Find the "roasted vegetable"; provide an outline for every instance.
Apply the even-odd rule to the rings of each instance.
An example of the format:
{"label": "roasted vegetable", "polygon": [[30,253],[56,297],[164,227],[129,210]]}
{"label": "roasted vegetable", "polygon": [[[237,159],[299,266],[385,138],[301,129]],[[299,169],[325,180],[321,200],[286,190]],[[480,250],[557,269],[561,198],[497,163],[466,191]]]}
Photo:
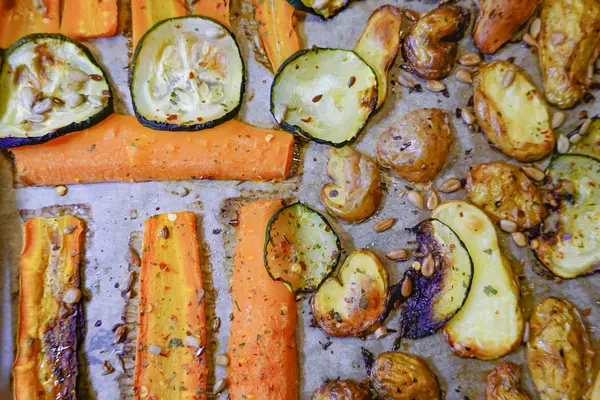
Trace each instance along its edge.
{"label": "roasted vegetable", "polygon": [[108,116],[113,111],[110,87],[104,73],[91,54],[85,47],[60,34],[49,35],[35,34],[21,39],[8,49],[0,73],[0,147],[3,148],[42,143],[56,137],[94,125]]}
{"label": "roasted vegetable", "polygon": [[403,43],[403,56],[411,72],[425,79],[442,79],[449,75],[455,63],[458,49],[458,42],[463,36],[470,22],[470,11],[458,5],[443,5],[422,16],[410,30]]}
{"label": "roasted vegetable", "polygon": [[27,35],[38,33],[58,33],[60,26],[60,0],[5,0],[0,2],[0,49],[5,49],[12,45],[19,39]]}
{"label": "roasted vegetable", "polygon": [[551,297],[542,301],[534,308],[530,320],[530,337],[527,343],[526,357],[529,369],[538,394],[542,400],[577,400],[582,399],[593,379],[592,369],[594,353],[589,341],[585,326],[577,309],[566,300]]}
{"label": "roasted vegetable", "polygon": [[349,0],[286,0],[294,7],[299,10],[317,15],[325,19],[331,18],[341,11],[349,2]]}
{"label": "roasted vegetable", "polygon": [[542,72],[546,97],[550,103],[560,108],[569,108],[574,106],[584,95],[592,80],[593,65],[598,55],[598,47],[600,43],[600,3],[595,0],[541,0],[541,31],[538,41],[539,61]]}
{"label": "roasted vegetable", "polygon": [[[585,135],[584,134],[577,143],[572,143],[569,149],[568,153],[586,155],[594,158],[600,161],[600,117],[597,116],[592,119],[592,122]],[[570,134],[571,137],[579,133],[580,126]]]}
{"label": "roasted vegetable", "polygon": [[509,40],[518,32],[521,27],[531,16],[540,0],[479,0],[479,13],[473,34],[473,40],[476,47],[485,54],[493,54],[505,43]]}
{"label": "roasted vegetable", "polygon": [[324,185],[321,192],[321,200],[329,211],[341,219],[350,222],[359,222],[373,215],[379,207],[382,198],[382,194],[380,173],[376,165],[371,158],[347,146],[340,149],[333,148],[329,149],[329,161],[327,167],[327,174],[335,183]]}
{"label": "roasted vegetable", "polygon": [[187,12],[186,0],[131,0],[131,10],[133,41],[133,47],[135,48],[142,36],[156,24],[161,21],[172,18],[185,16]]}
{"label": "roasted vegetable", "polygon": [[368,20],[367,25],[355,47],[354,51],[370,65],[377,75],[378,87],[378,95],[376,108],[380,108],[387,96],[387,91],[388,72],[400,48],[400,36],[402,25],[402,10],[390,5],[384,5],[375,10]]}
{"label": "roasted vegetable", "polygon": [[563,278],[573,278],[600,269],[600,205],[598,201],[600,197],[600,161],[583,155],[559,155],[548,168],[547,174],[553,188],[552,195],[557,206],[552,209],[540,228],[539,235],[535,240],[534,252],[538,259],[554,274]]}
{"label": "roasted vegetable", "polygon": [[521,384],[521,367],[510,362],[503,362],[491,372],[488,374],[486,382],[486,400],[532,400],[531,398],[523,388]]}
{"label": "roasted vegetable", "polygon": [[403,278],[411,280],[412,291],[404,306],[400,323],[402,336],[414,339],[424,337],[434,333],[442,327],[458,312],[465,302],[470,289],[473,275],[473,265],[470,255],[462,242],[454,232],[445,224],[437,220],[430,219],[422,222],[413,229],[416,234],[416,240],[419,246],[417,251],[420,255],[417,259],[420,263],[420,269],[409,268]]}
{"label": "roasted vegetable", "polygon": [[80,280],[80,258],[83,250],[84,230],[84,223],[76,217],[67,216],[58,218],[32,218],[23,225],[24,232],[23,251],[19,259],[20,277],[19,319],[17,334],[17,353],[13,369],[15,400],[23,400],[43,398],[52,399],[75,399],[78,374],[78,345],[83,318],[82,314]]}
{"label": "roasted vegetable", "polygon": [[432,180],[442,169],[446,161],[453,138],[449,123],[449,116],[445,110],[434,108],[413,110],[392,123],[379,137],[377,145],[377,160],[383,167],[390,168],[403,179],[415,183],[420,183]]}
{"label": "roasted vegetable", "polygon": [[495,359],[506,355],[518,346],[521,340],[524,324],[520,301],[519,289],[509,263],[499,248],[497,235],[493,224],[483,211],[463,201],[449,201],[438,206],[432,214],[432,218],[438,219],[450,227],[464,243],[473,261],[474,273],[470,291],[462,308],[444,327],[445,336],[454,353],[463,357],[474,357],[486,360]]}
{"label": "roasted vegetable", "polygon": [[328,278],[321,286],[311,301],[313,315],[318,325],[330,336],[364,336],[376,328],[379,318],[387,304],[388,296],[388,274],[383,263],[374,252],[364,249],[359,249],[352,252],[345,261],[335,277]]}
{"label": "roasted vegetable", "polygon": [[438,383],[436,377],[422,359],[414,355],[400,352],[384,352],[379,355],[370,369],[370,380],[371,384],[377,393],[379,398],[390,400],[437,400],[441,399],[441,395]]}
{"label": "roasted vegetable", "polygon": [[594,382],[587,395],[588,400],[600,400],[600,371],[599,371],[595,378]]}
{"label": "roasted vegetable", "polygon": [[552,128],[547,105],[543,97],[521,68],[507,61],[494,61],[480,66],[474,80],[474,104],[477,121],[491,143],[495,145],[505,154],[522,162],[536,161],[546,157],[552,150],[556,141]]}
{"label": "roasted vegetable", "polygon": [[171,398],[176,389],[182,398],[206,399],[206,386],[208,379],[208,371],[204,353],[197,350],[207,345],[205,307],[204,293],[197,236],[196,217],[193,212],[179,212],[156,215],[144,221],[143,249],[140,277],[140,299],[138,317],[138,328],[134,381],[134,394],[136,399],[153,398]]}
{"label": "roasted vegetable", "polygon": [[372,68],[353,51],[347,50],[313,47],[312,49],[298,51],[282,64],[275,76],[271,87],[270,110],[273,116],[282,128],[290,132],[302,135],[316,142],[341,147],[355,140],[375,109],[377,102],[377,77]]}
{"label": "roasted vegetable", "polygon": [[365,400],[371,398],[368,390],[358,383],[352,380],[346,380],[335,379],[331,380],[328,380],[322,385],[318,389],[312,396],[310,400]]}
{"label": "roasted vegetable", "polygon": [[194,14],[211,18],[221,23],[229,29],[231,29],[230,18],[230,10],[231,0],[189,0],[187,1],[193,5],[193,10]]}
{"label": "roasted vegetable", "polygon": [[474,165],[468,174],[466,188],[470,201],[485,211],[494,222],[499,223],[502,219],[515,222],[519,230],[532,228],[540,223],[546,214],[546,210],[542,203],[542,199],[535,184],[519,169],[511,165],[501,162],[493,162]]}
{"label": "roasted vegetable", "polygon": [[112,36],[116,33],[118,24],[118,0],[63,0],[63,16],[60,28],[61,33],[72,38],[82,39],[104,37],[108,37]]}
{"label": "roasted vegetable", "polygon": [[294,8],[285,0],[253,0],[254,8],[254,15],[257,23],[260,36],[264,49],[269,59],[273,71],[276,72],[283,62],[299,50],[300,50],[300,40],[295,29],[296,18],[294,12]]}

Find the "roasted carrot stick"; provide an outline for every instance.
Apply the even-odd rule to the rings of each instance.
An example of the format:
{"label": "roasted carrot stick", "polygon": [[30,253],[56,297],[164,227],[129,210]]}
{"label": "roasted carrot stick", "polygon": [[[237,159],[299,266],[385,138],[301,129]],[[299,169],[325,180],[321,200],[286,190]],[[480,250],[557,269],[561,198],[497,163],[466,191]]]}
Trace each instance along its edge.
{"label": "roasted carrot stick", "polygon": [[230,20],[230,0],[197,0],[194,5],[194,13],[198,15],[206,16],[214,19],[218,21],[227,27],[231,29]]}
{"label": "roasted carrot stick", "polygon": [[255,19],[259,25],[259,31],[262,42],[274,72],[276,71],[283,62],[293,54],[300,49],[300,41],[294,27],[295,23],[294,7],[285,0],[253,0],[255,16]]}
{"label": "roasted carrot stick", "polygon": [[60,0],[0,0],[0,48],[7,48],[23,36],[34,33],[56,33],[59,31],[60,5]]}
{"label": "roasted carrot stick", "polygon": [[292,400],[298,398],[298,365],[296,341],[296,305],[294,296],[285,285],[270,278],[265,268],[263,258],[263,250],[267,225],[272,215],[282,207],[282,200],[264,200],[251,203],[240,210],[232,285],[233,317],[228,347],[230,365],[228,373],[229,383],[229,394],[233,400],[244,399],[281,399]]}
{"label": "roasted carrot stick", "polygon": [[162,20],[187,15],[187,10],[185,0],[131,0],[133,39],[133,47],[135,47],[141,38],[153,25]]}
{"label": "roasted carrot stick", "polygon": [[207,368],[203,353],[199,349],[206,345],[206,325],[204,293],[200,265],[199,250],[196,233],[196,216],[191,211],[156,215],[144,221],[144,231],[142,261],[140,276],[140,301],[138,317],[138,331],[134,383],[134,395],[136,399],[206,399]]}
{"label": "roasted carrot stick", "polygon": [[12,149],[16,171],[15,175],[17,183],[27,186],[104,182],[163,180],[209,179],[230,180],[281,180],[289,177],[294,141],[292,134],[281,131],[257,128],[236,120],[232,120],[216,127],[198,132],[162,132],[143,127],[134,116],[112,115],[100,123],[86,130],[63,136],[43,144]]}
{"label": "roasted carrot stick", "polygon": [[76,384],[78,373],[77,351],[78,343],[78,328],[82,320],[79,264],[83,241],[84,223],[76,217],[67,216],[58,218],[33,218],[24,223],[24,247],[19,261],[20,273],[19,321],[17,332],[17,354],[13,369],[14,385],[15,400],[76,398]]}
{"label": "roasted carrot stick", "polygon": [[116,33],[118,24],[118,15],[117,0],[63,0],[63,16],[60,29],[63,34],[77,39],[84,38],[110,37]]}

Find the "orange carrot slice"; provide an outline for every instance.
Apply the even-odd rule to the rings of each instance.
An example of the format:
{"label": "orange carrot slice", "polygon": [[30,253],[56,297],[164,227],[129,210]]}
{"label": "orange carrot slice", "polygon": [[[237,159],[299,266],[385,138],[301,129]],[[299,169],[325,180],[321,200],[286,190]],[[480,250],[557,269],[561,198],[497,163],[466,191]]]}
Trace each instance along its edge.
{"label": "orange carrot slice", "polygon": [[164,132],[142,127],[134,116],[113,115],[94,126],[82,131],[60,137],[40,145],[18,147],[12,149],[16,172],[16,182],[26,186],[103,182],[165,180],[209,179],[230,180],[281,180],[289,177],[294,144],[293,136],[287,132],[258,128],[236,120],[231,120],[219,126],[199,132]]}
{"label": "orange carrot slice", "polygon": [[294,296],[285,285],[270,278],[265,268],[263,258],[263,250],[267,225],[273,214],[283,206],[282,200],[264,200],[251,203],[240,210],[232,285],[233,317],[228,347],[230,360],[228,375],[229,381],[229,394],[233,400],[244,399],[283,399],[290,400],[298,398],[298,362],[296,342],[296,304]]}
{"label": "orange carrot slice", "polygon": [[194,5],[193,10],[195,14],[212,18],[229,28],[231,28],[230,19],[230,0],[197,0]]}
{"label": "orange carrot slice", "polygon": [[60,0],[0,0],[0,48],[7,48],[23,36],[34,33],[56,33],[59,31],[60,5]]}
{"label": "orange carrot slice", "polygon": [[[79,265],[83,242],[84,223],[76,217],[66,216],[58,218],[33,218],[24,223],[24,247],[19,261],[20,278],[19,322],[17,332],[17,354],[13,369],[15,400],[43,399],[76,398],[78,332],[83,313],[79,301],[81,295]],[[45,393],[42,398],[38,393]]]}
{"label": "orange carrot slice", "polygon": [[78,39],[87,38],[110,37],[116,33],[118,24],[118,15],[117,0],[63,0],[63,17],[61,23],[60,31],[65,35]]}
{"label": "orange carrot slice", "polygon": [[138,42],[145,33],[149,29],[158,22],[167,19],[187,15],[187,10],[185,0],[131,0],[133,39],[134,49]]}
{"label": "orange carrot slice", "polygon": [[205,305],[198,243],[196,233],[196,216],[191,211],[156,215],[144,221],[144,231],[142,261],[140,276],[140,301],[138,317],[139,329],[137,343],[134,382],[134,394],[136,399],[144,398],[167,399],[176,397],[182,399],[206,399],[207,368],[203,353],[199,349],[206,344],[206,328]]}

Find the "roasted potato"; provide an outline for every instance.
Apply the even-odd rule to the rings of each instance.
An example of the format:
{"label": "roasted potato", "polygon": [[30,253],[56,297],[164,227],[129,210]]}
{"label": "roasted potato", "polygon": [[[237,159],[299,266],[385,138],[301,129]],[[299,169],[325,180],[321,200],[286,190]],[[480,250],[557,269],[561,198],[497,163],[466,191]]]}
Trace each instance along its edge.
{"label": "roasted potato", "polygon": [[486,400],[532,400],[528,393],[524,390],[521,384],[521,366],[508,362],[503,362],[491,372],[488,374],[486,382]]}
{"label": "roasted potato", "polygon": [[536,161],[546,157],[552,150],[556,140],[551,125],[551,121],[547,105],[542,95],[521,68],[506,61],[494,61],[480,66],[474,80],[474,104],[477,121],[490,142],[498,147],[503,153],[522,162]]}
{"label": "roasted potato", "polygon": [[598,49],[600,42],[600,3],[596,0],[542,0],[541,5],[541,29],[538,41],[539,61],[542,72],[546,97],[551,104],[563,109],[573,107],[584,95],[592,81],[593,65],[598,55]]}
{"label": "roasted potato", "polygon": [[380,206],[382,195],[380,172],[374,161],[369,157],[347,146],[342,148],[330,148],[329,153],[330,158],[327,167],[327,174],[336,183],[324,185],[321,192],[321,200],[331,213],[348,222],[359,222],[373,215]]}
{"label": "roasted potato", "polygon": [[392,168],[395,173],[405,180],[415,183],[420,183],[430,181],[438,174],[445,164],[453,138],[449,123],[448,113],[444,110],[436,108],[424,108],[410,112],[391,124],[380,136],[377,145],[377,160],[383,167]]}
{"label": "roasted potato", "polygon": [[516,167],[500,162],[493,162],[473,165],[467,177],[466,191],[471,202],[485,211],[494,222],[499,223],[501,219],[515,222],[519,230],[528,229],[539,224],[545,216],[546,212],[542,199],[535,184],[521,171]]}
{"label": "roasted potato", "polygon": [[593,384],[590,388],[587,395],[587,399],[592,400],[600,400],[600,371],[599,371],[595,379]]}
{"label": "roasted potato", "polygon": [[592,371],[594,353],[590,345],[585,326],[577,309],[569,302],[563,299],[550,297],[542,301],[534,308],[530,320],[530,337],[527,344],[526,353],[527,361],[534,384],[539,395],[542,400],[581,400],[591,384],[593,378]]}
{"label": "roasted potato", "polygon": [[443,5],[422,16],[409,31],[403,43],[403,55],[409,69],[415,74],[424,79],[442,79],[449,75],[456,61],[458,46],[458,42],[463,36],[470,22],[470,11],[458,5]]}
{"label": "roasted potato", "polygon": [[518,32],[519,28],[531,17],[539,0],[479,0],[479,14],[473,34],[473,40],[476,47],[485,54],[493,54],[505,43],[512,38],[514,34]]}
{"label": "roasted potato", "polygon": [[439,386],[436,378],[427,365],[421,358],[411,354],[399,352],[383,352],[376,359],[370,370],[370,378],[371,384],[377,393],[379,398],[389,400],[437,400],[441,398]]}
{"label": "roasted potato", "polygon": [[335,379],[326,381],[313,395],[310,399],[315,400],[364,400],[370,398],[369,390],[353,380],[345,380]]}
{"label": "roasted potato", "polygon": [[311,300],[312,311],[318,325],[330,336],[363,336],[371,332],[377,327],[380,315],[382,315],[388,300],[388,274],[384,265],[374,252],[364,249],[359,249],[353,251],[347,258],[335,277],[328,278],[320,287]]}

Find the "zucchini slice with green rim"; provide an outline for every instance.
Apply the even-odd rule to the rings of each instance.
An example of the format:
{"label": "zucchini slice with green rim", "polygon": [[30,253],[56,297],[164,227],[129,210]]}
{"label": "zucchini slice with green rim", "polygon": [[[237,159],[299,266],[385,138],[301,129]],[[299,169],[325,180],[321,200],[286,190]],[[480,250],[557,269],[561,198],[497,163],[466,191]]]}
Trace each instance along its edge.
{"label": "zucchini slice with green rim", "polygon": [[112,113],[113,105],[111,90],[105,74],[88,49],[61,34],[32,34],[22,38],[5,51],[0,72],[0,147],[5,148],[42,143],[62,135],[87,128],[99,122]]}
{"label": "zucchini slice with green rim", "polygon": [[309,50],[299,50],[281,65],[274,78],[271,88],[271,113],[282,128],[292,133],[300,134],[316,142],[341,147],[355,140],[376,108],[378,87],[376,73],[355,51],[316,47]]}
{"label": "zucchini slice with green rim", "polygon": [[341,246],[340,239],[327,220],[318,212],[301,203],[296,203],[283,208],[273,215],[267,226],[264,254],[265,267],[270,276],[275,280],[282,281],[293,292],[308,292],[316,290],[324,279],[334,270],[339,261],[341,254]]}
{"label": "zucchini slice with green rim", "polygon": [[[413,268],[408,269],[405,274],[404,279],[410,279],[412,283],[412,293],[407,299],[402,313],[401,326],[402,336],[415,339],[431,335],[441,328],[461,309],[467,298],[471,285],[473,274],[473,263],[471,257],[464,244],[452,229],[441,221],[434,219],[427,219],[411,230],[416,233],[416,239],[419,246],[418,252],[424,255],[417,260],[422,264],[419,271]],[[433,273],[427,277],[424,272],[426,262],[433,266]]]}
{"label": "zucchini slice with green rim", "polygon": [[324,19],[328,19],[336,15],[341,11],[349,4],[349,0],[287,0],[292,6],[298,10],[317,15]]}
{"label": "zucchini slice with green rim", "polygon": [[537,258],[553,273],[562,278],[568,279],[600,270],[600,161],[589,156],[574,154],[557,156],[547,169],[547,175],[553,188],[553,194],[559,205],[550,211],[547,218],[539,227],[539,231],[531,236],[537,237],[538,246],[533,250]]}
{"label": "zucchini slice with green rim", "polygon": [[136,48],[130,73],[130,87],[135,114],[142,124],[153,129],[175,131],[194,131],[214,127],[234,117],[239,111],[245,87],[244,66],[240,50],[235,38],[229,29],[213,19],[194,15],[163,20],[152,27],[140,40]]}

